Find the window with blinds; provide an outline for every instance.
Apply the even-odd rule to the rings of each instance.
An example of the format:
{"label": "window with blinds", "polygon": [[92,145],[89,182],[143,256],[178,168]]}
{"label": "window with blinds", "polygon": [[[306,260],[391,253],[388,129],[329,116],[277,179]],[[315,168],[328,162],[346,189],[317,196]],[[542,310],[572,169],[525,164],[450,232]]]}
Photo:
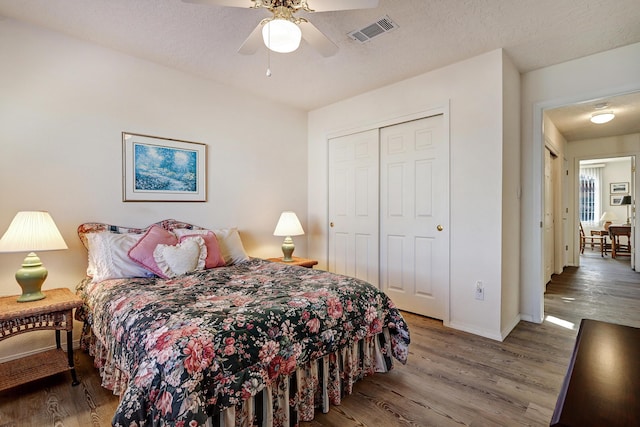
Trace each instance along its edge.
{"label": "window with blinds", "polygon": [[594,226],[598,224],[601,213],[601,174],[602,168],[598,167],[580,168],[580,188],[579,207],[580,221]]}

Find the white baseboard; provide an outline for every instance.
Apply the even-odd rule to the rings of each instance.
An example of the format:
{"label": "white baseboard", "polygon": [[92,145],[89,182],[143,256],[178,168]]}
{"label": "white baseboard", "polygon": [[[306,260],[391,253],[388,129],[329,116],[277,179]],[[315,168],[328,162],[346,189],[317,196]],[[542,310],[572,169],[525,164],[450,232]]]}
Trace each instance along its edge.
{"label": "white baseboard", "polygon": [[503,341],[509,334],[518,324],[520,322],[521,318],[520,314],[517,314],[505,327],[501,332],[502,340],[500,341]]}
{"label": "white baseboard", "polygon": [[449,327],[483,337],[498,341],[503,341],[503,337],[499,332],[495,331],[491,331],[477,328],[476,326],[462,323],[453,321],[449,323]]}
{"label": "white baseboard", "polygon": [[[2,363],[17,359],[18,359],[42,352],[57,348],[54,343],[53,345],[37,349],[11,355],[0,358],[0,363]],[[73,345],[74,351],[80,348],[80,343],[79,339],[73,341]],[[66,343],[63,339],[61,342],[61,346],[66,352]]]}

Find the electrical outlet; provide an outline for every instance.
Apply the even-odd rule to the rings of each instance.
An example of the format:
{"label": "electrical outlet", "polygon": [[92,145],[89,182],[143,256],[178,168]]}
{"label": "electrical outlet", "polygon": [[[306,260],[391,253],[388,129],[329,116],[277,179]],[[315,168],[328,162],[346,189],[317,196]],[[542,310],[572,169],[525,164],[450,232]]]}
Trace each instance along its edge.
{"label": "electrical outlet", "polygon": [[482,282],[481,281],[477,281],[476,283],[475,294],[475,299],[478,300],[483,301],[484,299],[484,287]]}

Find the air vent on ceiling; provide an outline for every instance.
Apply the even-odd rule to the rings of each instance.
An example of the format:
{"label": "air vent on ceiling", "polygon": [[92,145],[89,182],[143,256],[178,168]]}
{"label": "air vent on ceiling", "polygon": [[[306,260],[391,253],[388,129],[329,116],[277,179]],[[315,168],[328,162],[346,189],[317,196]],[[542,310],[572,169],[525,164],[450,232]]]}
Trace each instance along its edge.
{"label": "air vent on ceiling", "polygon": [[368,25],[361,29],[352,31],[347,34],[352,39],[361,43],[365,43],[381,35],[396,29],[400,27],[387,16],[384,16],[373,23]]}

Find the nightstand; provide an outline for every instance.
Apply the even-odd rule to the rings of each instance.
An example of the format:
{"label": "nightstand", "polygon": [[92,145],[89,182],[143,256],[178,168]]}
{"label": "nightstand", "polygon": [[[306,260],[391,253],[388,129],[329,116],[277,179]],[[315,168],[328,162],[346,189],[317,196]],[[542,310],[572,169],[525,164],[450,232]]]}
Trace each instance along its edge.
{"label": "nightstand", "polygon": [[292,265],[304,267],[309,268],[313,268],[314,265],[318,264],[318,261],[310,259],[296,257],[292,256],[293,261],[289,262],[283,261],[282,257],[272,258],[268,258],[267,261],[276,262],[288,265]]}
{"label": "nightstand", "polygon": [[[67,288],[61,288],[42,291],[47,296],[42,300],[27,302],[17,302],[17,296],[0,297],[0,341],[22,333],[40,330],[55,330],[56,348],[0,364],[0,391],[61,372],[71,371],[72,382],[74,386],[79,384],[74,366],[73,349],[73,309],[82,306],[82,300]],[[67,354],[61,348],[60,331],[67,331]]]}

